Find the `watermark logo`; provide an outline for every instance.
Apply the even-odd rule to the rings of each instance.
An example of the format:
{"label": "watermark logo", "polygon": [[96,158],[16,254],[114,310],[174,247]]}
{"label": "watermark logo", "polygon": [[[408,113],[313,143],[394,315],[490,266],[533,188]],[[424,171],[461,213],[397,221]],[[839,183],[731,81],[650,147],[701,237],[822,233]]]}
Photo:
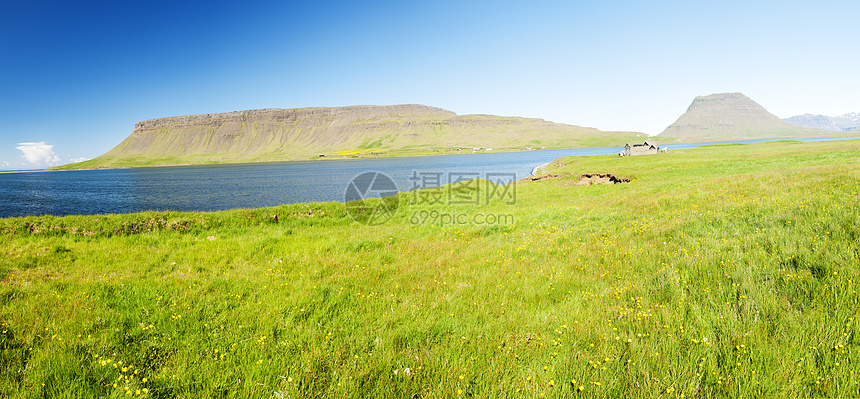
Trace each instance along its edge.
{"label": "watermark logo", "polygon": [[[443,172],[413,171],[410,177],[412,195],[411,202],[418,209],[413,209],[407,221],[413,225],[432,225],[436,226],[463,225],[515,225],[515,217],[510,214],[487,213],[481,212],[475,213],[466,211],[461,205],[485,206],[493,204],[516,205],[516,173]],[[440,205],[448,205],[449,210]]]}
{"label": "watermark logo", "polygon": [[516,173],[485,173],[482,180],[481,173],[477,172],[424,172],[414,171],[408,179],[411,183],[412,203],[416,205],[489,205],[494,199],[499,200],[508,205],[514,205],[516,201]]}
{"label": "watermark logo", "polygon": [[380,172],[365,172],[352,179],[345,190],[344,199],[347,212],[357,222],[367,225],[377,225],[385,223],[393,217],[400,204],[400,199],[395,182],[388,176]]}
{"label": "watermark logo", "polygon": [[[408,216],[409,223],[413,225],[511,225],[515,223],[514,215],[482,212],[477,207],[492,205],[516,205],[516,173],[412,171],[412,175],[406,178],[411,184],[410,190],[412,195],[410,203],[411,212]],[[366,225],[379,225],[387,222],[393,218],[401,204],[401,198],[396,183],[386,174],[379,172],[365,172],[352,179],[345,190],[344,200],[348,214],[359,223]]]}

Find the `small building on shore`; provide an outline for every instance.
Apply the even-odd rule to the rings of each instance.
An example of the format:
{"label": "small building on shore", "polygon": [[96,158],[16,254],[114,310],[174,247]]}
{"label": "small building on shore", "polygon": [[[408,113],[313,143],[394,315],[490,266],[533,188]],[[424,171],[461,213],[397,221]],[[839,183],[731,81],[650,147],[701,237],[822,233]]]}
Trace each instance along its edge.
{"label": "small building on shore", "polygon": [[660,148],[653,144],[646,141],[641,144],[632,144],[627,143],[624,148],[623,155],[626,156],[640,155],[657,154]]}

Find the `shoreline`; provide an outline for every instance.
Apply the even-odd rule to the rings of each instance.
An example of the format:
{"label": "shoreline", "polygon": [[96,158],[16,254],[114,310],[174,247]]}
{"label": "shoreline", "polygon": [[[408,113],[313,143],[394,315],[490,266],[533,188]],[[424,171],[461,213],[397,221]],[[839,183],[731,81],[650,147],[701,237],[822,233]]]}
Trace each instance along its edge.
{"label": "shoreline", "polygon": [[[546,169],[554,160],[566,155],[558,155],[550,158],[554,158],[553,160],[536,166],[531,169],[527,169],[527,165],[521,165],[519,169],[524,175],[535,177],[549,173]],[[10,218],[33,216],[37,217],[44,216],[53,216],[60,217],[74,215],[84,215],[87,213],[71,213],[59,212],[61,213],[12,214],[1,216],[0,220]],[[105,210],[104,213],[97,213],[95,214],[130,213],[136,213],[154,211],[163,211],[186,212],[182,210],[165,208],[163,209],[144,209],[132,211]],[[185,210],[189,212],[211,212],[242,208],[244,206],[234,206],[225,208]],[[829,140],[812,141],[807,144],[819,143],[822,144],[830,142],[838,143],[839,142],[845,143],[856,140],[860,140],[860,138],[845,140],[841,139]],[[327,201],[342,202],[339,196],[337,199],[319,200],[305,200],[298,203],[329,202]],[[282,162],[282,164],[300,164],[298,163],[310,164],[316,161],[292,161],[290,162]],[[0,172],[0,176],[16,173],[31,173],[39,171],[21,171],[11,172]],[[585,154],[572,156],[595,157],[605,156],[610,154]],[[255,205],[246,205],[245,207],[256,209],[261,206],[257,204]],[[785,142],[789,142],[793,140],[774,140],[769,143]],[[159,167],[144,167],[140,169],[157,168],[170,168],[170,166],[163,166]],[[540,162],[548,157],[538,157],[533,161]],[[183,166],[173,166],[179,168],[184,168],[193,167],[196,165],[187,165]],[[274,164],[269,162],[255,163],[259,165]],[[362,160],[352,159],[356,163],[362,163]],[[686,150],[687,148],[682,147],[678,150]],[[463,155],[477,155],[475,154],[460,154]],[[198,165],[201,166],[215,166],[213,165]],[[435,156],[429,156],[428,158],[435,158]],[[223,167],[229,165],[219,164]],[[4,179],[0,178],[0,184]],[[523,172],[523,166],[526,168]],[[285,204],[294,202],[285,202]],[[686,151],[678,151],[682,153]]]}
{"label": "shoreline", "polygon": [[552,161],[550,162],[534,167],[531,173],[531,176],[537,176],[538,169],[539,170],[541,170],[546,168]]}
{"label": "shoreline", "polygon": [[[381,155],[362,157],[355,157],[351,156],[341,157],[333,156],[329,157],[267,161],[220,161],[201,163],[187,163],[148,165],[133,165],[113,167],[65,168],[66,165],[37,170],[17,171],[0,171],[0,174],[9,173],[49,172],[60,171],[98,170],[119,169],[156,168],[191,166],[212,166],[223,165],[256,164],[288,163],[351,160],[393,158],[407,158],[427,156],[462,155],[475,155],[499,153],[509,153],[531,151],[596,149],[616,147],[578,147],[576,148],[549,148],[529,150],[515,149],[497,149],[491,152],[472,153],[468,152],[417,153],[411,154],[406,153]],[[860,140],[860,136],[853,135],[851,131],[852,135],[844,136],[794,137],[750,138],[662,138],[668,140],[661,144],[666,146],[689,145],[695,146],[733,142],[744,144],[759,142],[784,141],[823,141]],[[648,136],[644,140],[660,140],[660,136]]]}

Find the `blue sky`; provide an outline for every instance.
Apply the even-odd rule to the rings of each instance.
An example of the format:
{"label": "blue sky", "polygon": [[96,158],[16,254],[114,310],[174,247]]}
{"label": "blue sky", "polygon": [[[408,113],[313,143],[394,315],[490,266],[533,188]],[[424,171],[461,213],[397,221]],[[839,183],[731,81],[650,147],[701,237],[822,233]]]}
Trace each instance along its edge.
{"label": "blue sky", "polygon": [[5,5],[0,18],[0,169],[33,169],[101,155],[129,136],[136,121],[160,117],[250,109],[416,103],[440,107],[462,114],[478,113],[529,117],[608,130],[628,130],[657,134],[682,114],[695,96],[721,92],[742,92],[781,118],[807,112],[834,115],[860,111],[860,39],[855,20],[860,13],[860,1],[648,1],[482,2],[462,1],[270,2],[94,1],[21,1]]}

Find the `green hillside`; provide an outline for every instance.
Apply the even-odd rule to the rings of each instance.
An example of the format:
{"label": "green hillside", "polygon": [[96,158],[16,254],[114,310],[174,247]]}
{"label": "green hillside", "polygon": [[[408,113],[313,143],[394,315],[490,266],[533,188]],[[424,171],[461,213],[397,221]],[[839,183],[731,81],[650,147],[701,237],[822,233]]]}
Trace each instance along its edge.
{"label": "green hillside", "polygon": [[359,106],[334,108],[268,109],[154,119],[137,123],[132,134],[108,153],[89,161],[64,166],[57,169],[107,168],[163,165],[283,161],[315,159],[323,155],[326,159],[363,156],[391,156],[524,150],[528,148],[541,149],[619,146],[636,138],[640,134],[627,132],[603,132],[596,129],[548,122],[540,119],[483,115],[459,115],[442,109],[418,105],[397,105],[393,106]]}

